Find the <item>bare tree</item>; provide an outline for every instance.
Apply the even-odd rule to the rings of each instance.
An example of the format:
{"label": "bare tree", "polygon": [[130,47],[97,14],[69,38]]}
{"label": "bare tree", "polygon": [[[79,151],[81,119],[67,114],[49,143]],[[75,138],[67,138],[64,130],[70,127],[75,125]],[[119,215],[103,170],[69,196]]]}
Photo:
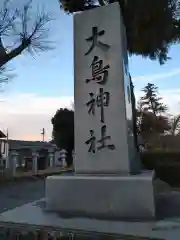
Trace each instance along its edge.
{"label": "bare tree", "polygon": [[11,76],[6,75],[6,71],[4,67],[1,67],[0,70],[0,91],[1,93],[4,85],[5,84],[9,81],[9,79]]}
{"label": "bare tree", "polygon": [[[0,12],[0,69],[4,70],[5,65],[11,60],[22,54],[25,50],[32,54],[41,51],[45,51],[53,48],[48,40],[47,41],[48,35],[48,30],[47,25],[51,20],[50,15],[45,13],[44,11],[38,11],[34,17],[32,11],[32,2],[30,1],[24,5],[20,8],[16,7],[12,10],[12,5],[10,0],[5,0],[1,7]],[[9,36],[11,44],[8,46],[7,44]]]}
{"label": "bare tree", "polygon": [[176,115],[178,116],[174,116],[170,118],[170,126],[171,126],[170,130],[170,134],[174,136],[177,135],[179,135],[180,133],[180,115]]}

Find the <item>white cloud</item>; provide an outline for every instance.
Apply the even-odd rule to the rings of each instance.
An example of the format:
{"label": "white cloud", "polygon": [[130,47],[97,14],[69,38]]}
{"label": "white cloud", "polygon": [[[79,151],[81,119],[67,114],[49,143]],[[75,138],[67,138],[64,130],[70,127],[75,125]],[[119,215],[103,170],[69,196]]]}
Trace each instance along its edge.
{"label": "white cloud", "polygon": [[[5,132],[8,127],[9,131],[9,137],[15,139],[24,139],[39,140],[43,138],[40,134],[43,127],[45,128],[46,132],[46,141],[51,139],[52,128],[51,119],[55,113],[57,109],[65,107],[72,107],[73,97],[41,97],[37,95],[33,94],[23,94],[19,94],[7,95],[1,95],[0,100],[0,110],[1,114],[0,123],[0,129]],[[177,115],[175,114],[180,114],[180,89],[171,89],[169,90],[160,90],[160,94],[163,98],[163,102],[168,105],[171,113]],[[136,90],[136,96],[137,100],[142,95],[142,91]]]}
{"label": "white cloud", "polygon": [[74,97],[41,97],[37,95],[33,94],[14,94],[9,96],[5,95],[0,97],[0,110],[1,112],[0,127],[2,130],[9,129],[9,137],[15,139],[28,139],[39,140],[41,137],[40,133],[43,127],[46,129],[46,135],[47,139],[50,139],[52,130],[51,119],[55,113],[57,109],[66,107],[70,108]]}
{"label": "white cloud", "polygon": [[180,74],[180,68],[174,68],[176,69],[172,69],[171,71],[164,73],[156,74],[148,75],[133,77],[132,80],[133,78],[133,82],[140,82],[138,81],[147,82],[151,82],[155,80],[158,80],[172,77],[173,76]]}
{"label": "white cloud", "polygon": [[163,99],[163,101],[168,107],[169,105],[169,112],[175,115],[176,115],[180,114],[180,89],[175,90],[171,89],[173,90],[167,90],[159,91]]}

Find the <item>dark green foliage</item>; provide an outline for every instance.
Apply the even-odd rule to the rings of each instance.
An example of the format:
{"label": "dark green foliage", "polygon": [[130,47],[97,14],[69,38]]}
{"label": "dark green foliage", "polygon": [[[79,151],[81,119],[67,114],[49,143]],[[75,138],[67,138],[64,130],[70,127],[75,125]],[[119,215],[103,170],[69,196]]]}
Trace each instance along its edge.
{"label": "dark green foliage", "polygon": [[144,96],[140,98],[140,104],[142,108],[147,110],[148,111],[152,111],[156,117],[158,115],[156,114],[161,114],[166,112],[168,107],[161,102],[162,98],[160,96],[159,98],[158,87],[151,83],[149,83],[141,90],[144,92]]}
{"label": "dark green foliage", "polygon": [[[129,54],[134,54],[141,55],[144,57],[148,57],[153,60],[158,59],[160,63],[164,63],[168,58],[168,49],[170,45],[175,43],[179,43],[180,35],[180,0],[117,0],[120,4],[125,26],[127,31],[127,42]],[[100,1],[92,0],[59,0],[61,6],[66,12],[71,13],[79,11],[82,11],[94,8],[98,6],[111,3],[116,2],[116,0],[105,0],[107,1],[99,0]]]}
{"label": "dark green foliage", "polygon": [[171,126],[170,125],[169,120],[164,114],[167,110],[167,106],[165,105],[161,102],[162,98],[160,97],[159,96],[158,89],[154,84],[148,83],[142,90],[144,94],[144,96],[140,98],[139,103],[138,101],[138,106],[137,115],[138,113],[137,129],[138,133],[143,137],[147,139],[153,134],[158,134],[163,133],[166,131],[170,130]]}
{"label": "dark green foliage", "polygon": [[164,165],[165,164],[170,166],[171,165],[179,163],[180,166],[180,151],[174,151],[157,150],[153,150],[155,151],[150,151],[142,153],[141,154],[141,159],[144,166],[148,169],[154,169],[158,166]]}
{"label": "dark green foliage", "polygon": [[54,116],[51,121],[53,126],[53,130],[52,134],[53,140],[60,149],[66,149],[68,152],[67,160],[67,164],[69,167],[72,163],[72,151],[74,148],[74,111],[66,109],[59,109]]}
{"label": "dark green foliage", "polygon": [[138,124],[138,133],[144,138],[148,140],[151,136],[157,134],[157,135],[165,132],[166,131],[170,130],[170,127],[169,122],[167,117],[163,116],[153,116],[155,115],[151,112],[144,112],[141,117],[140,123],[139,121]]}
{"label": "dark green foliage", "polygon": [[179,186],[180,184],[180,173],[179,175],[180,169],[180,151],[152,151],[154,152],[149,152],[141,153],[141,160],[144,166],[144,168],[151,170],[154,169],[157,177],[173,186]]}

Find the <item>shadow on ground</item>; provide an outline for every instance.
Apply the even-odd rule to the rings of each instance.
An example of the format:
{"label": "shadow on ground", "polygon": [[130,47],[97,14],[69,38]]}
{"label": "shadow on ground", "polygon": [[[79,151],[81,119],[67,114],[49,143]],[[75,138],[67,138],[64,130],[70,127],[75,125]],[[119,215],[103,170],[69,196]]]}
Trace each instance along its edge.
{"label": "shadow on ground", "polygon": [[158,219],[171,218],[176,217],[180,217],[180,192],[178,191],[171,191],[173,192],[168,192],[160,194],[157,198],[156,201],[156,209],[157,217]]}

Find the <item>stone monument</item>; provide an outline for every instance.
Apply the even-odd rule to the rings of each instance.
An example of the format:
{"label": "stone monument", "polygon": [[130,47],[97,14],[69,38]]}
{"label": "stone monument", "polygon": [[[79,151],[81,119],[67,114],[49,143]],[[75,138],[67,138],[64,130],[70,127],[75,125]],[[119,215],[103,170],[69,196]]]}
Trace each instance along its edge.
{"label": "stone monument", "polygon": [[78,216],[84,216],[98,218],[150,218],[155,216],[154,197],[153,173],[142,173],[134,144],[132,117],[132,108],[130,88],[130,81],[128,69],[128,59],[127,54],[125,29],[122,21],[120,8],[118,3],[114,3],[107,6],[101,7],[81,13],[77,13],[74,17],[74,44],[75,58],[74,62],[75,88],[75,153],[76,155],[74,164],[75,168],[75,176],[52,176],[47,178],[46,185],[47,209],[51,211],[57,211],[63,214]]}

